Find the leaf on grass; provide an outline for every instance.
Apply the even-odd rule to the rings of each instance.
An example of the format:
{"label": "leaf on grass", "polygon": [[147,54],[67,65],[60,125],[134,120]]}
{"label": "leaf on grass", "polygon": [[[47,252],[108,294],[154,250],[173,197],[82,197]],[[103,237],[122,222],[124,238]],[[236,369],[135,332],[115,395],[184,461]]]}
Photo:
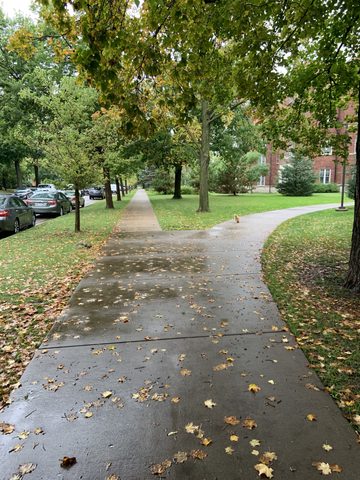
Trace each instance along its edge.
{"label": "leaf on grass", "polygon": [[234,450],[231,446],[229,446],[225,448],[225,450],[226,454],[231,455],[233,454]]}
{"label": "leaf on grass", "polygon": [[1,424],[0,422],[0,431],[5,434],[11,434],[15,429],[15,425],[10,424],[2,422]]}
{"label": "leaf on grass", "polygon": [[166,460],[159,464],[155,464],[150,467],[151,473],[154,475],[161,475],[165,473],[165,471],[171,467],[172,463],[170,460]]}
{"label": "leaf on grass", "polygon": [[188,454],[189,453],[180,451],[176,453],[173,458],[174,462],[178,464],[183,463],[188,460]]}
{"label": "leaf on grass", "polygon": [[206,458],[207,457],[207,453],[202,450],[198,449],[199,450],[192,450],[190,453],[190,454],[192,458],[202,460]]}
{"label": "leaf on grass", "polygon": [[19,470],[20,474],[23,475],[33,472],[36,468],[37,466],[36,464],[28,463],[26,464],[20,465]]}
{"label": "leaf on grass", "polygon": [[259,472],[259,476],[263,476],[267,478],[273,478],[272,471],[273,473],[273,469],[262,463],[260,463],[254,466],[254,468]]}
{"label": "leaf on grass", "polygon": [[227,416],[225,417],[224,418],[224,422],[227,424],[234,426],[239,424],[240,422],[241,421],[234,416]]}
{"label": "leaf on grass", "polygon": [[213,399],[209,399],[205,401],[204,400],[204,404],[207,408],[211,409],[218,404],[216,404],[216,403],[211,400]]}
{"label": "leaf on grass", "polygon": [[73,466],[73,465],[77,463],[76,457],[71,457],[65,456],[59,461],[61,462],[60,465],[62,468],[69,468]]}
{"label": "leaf on grass", "polygon": [[242,425],[243,427],[248,429],[251,430],[257,427],[257,425],[256,421],[250,418],[246,418],[243,422]]}
{"label": "leaf on grass", "polygon": [[252,383],[248,385],[248,391],[253,392],[251,393],[256,393],[262,390],[261,389],[258,385]]}

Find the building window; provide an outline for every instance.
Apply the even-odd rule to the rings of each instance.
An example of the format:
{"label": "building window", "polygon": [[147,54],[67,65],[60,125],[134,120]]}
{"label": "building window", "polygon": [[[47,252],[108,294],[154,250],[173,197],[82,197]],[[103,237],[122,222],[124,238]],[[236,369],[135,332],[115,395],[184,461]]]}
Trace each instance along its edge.
{"label": "building window", "polygon": [[320,178],[320,183],[325,184],[326,184],[330,183],[331,179],[331,169],[329,168],[322,168],[324,169],[320,169],[320,175],[319,180]]}
{"label": "building window", "polygon": [[265,182],[266,177],[264,176],[260,176],[258,183],[258,186],[264,186],[266,185]]}
{"label": "building window", "polygon": [[259,162],[261,165],[267,164],[266,163],[266,156],[262,154],[260,157]]}
{"label": "building window", "polygon": [[331,156],[333,150],[331,146],[326,146],[322,147],[321,151],[321,155],[324,156]]}

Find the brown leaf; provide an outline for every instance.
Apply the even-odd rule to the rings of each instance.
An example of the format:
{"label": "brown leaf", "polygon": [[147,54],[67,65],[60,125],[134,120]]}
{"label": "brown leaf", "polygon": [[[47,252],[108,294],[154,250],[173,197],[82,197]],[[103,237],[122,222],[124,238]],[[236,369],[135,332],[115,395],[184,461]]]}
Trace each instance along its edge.
{"label": "brown leaf", "polygon": [[180,370],[180,374],[183,376],[190,376],[191,374],[191,370],[184,368]]}
{"label": "brown leaf", "polygon": [[198,449],[199,450],[192,450],[190,453],[190,454],[192,458],[202,460],[206,458],[207,457],[207,453],[202,450]]}
{"label": "brown leaf", "polygon": [[203,438],[200,443],[205,446],[208,446],[212,443],[212,439],[208,438]]}
{"label": "brown leaf", "polygon": [[224,417],[224,422],[227,424],[234,426],[239,424],[241,422],[234,416],[226,416],[228,417]]}
{"label": "brown leaf", "polygon": [[271,452],[267,451],[260,456],[260,462],[264,464],[268,465],[275,460],[277,460],[277,456],[275,452]]}
{"label": "brown leaf", "polygon": [[63,459],[60,460],[60,466],[63,468],[69,468],[75,464],[77,463],[76,457],[70,457],[64,456]]}
{"label": "brown leaf", "polygon": [[155,464],[150,467],[151,473],[154,475],[160,475],[164,474],[167,469],[171,467],[172,463],[170,460],[164,460],[163,462],[159,464]]}
{"label": "brown leaf", "polygon": [[341,473],[343,470],[344,469],[340,466],[336,464],[331,464],[330,467],[332,472]]}
{"label": "brown leaf", "polygon": [[253,419],[249,418],[247,418],[243,421],[242,425],[243,427],[248,429],[251,430],[257,427],[257,423]]}
{"label": "brown leaf", "polygon": [[188,454],[189,453],[180,451],[176,453],[173,458],[174,462],[179,464],[180,463],[184,463],[188,458]]}
{"label": "brown leaf", "polygon": [[5,434],[11,434],[15,429],[15,425],[10,424],[2,422],[1,424],[0,422],[0,431]]}

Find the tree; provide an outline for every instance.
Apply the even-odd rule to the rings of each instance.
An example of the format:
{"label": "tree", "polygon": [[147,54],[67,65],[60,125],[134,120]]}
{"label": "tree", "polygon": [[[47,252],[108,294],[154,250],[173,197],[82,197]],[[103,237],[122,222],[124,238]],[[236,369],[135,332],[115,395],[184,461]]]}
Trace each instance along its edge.
{"label": "tree", "polygon": [[281,194],[289,196],[309,196],[313,194],[315,179],[313,171],[312,161],[298,153],[294,152],[291,159],[290,163],[284,166],[280,173],[280,177],[278,180],[277,189]]}

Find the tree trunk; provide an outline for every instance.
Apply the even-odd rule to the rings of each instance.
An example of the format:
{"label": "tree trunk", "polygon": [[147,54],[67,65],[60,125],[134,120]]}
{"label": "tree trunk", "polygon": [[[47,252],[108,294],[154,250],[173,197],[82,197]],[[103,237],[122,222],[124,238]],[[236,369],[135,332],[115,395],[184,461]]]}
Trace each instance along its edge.
{"label": "tree trunk", "polygon": [[75,232],[77,233],[81,231],[80,228],[80,200],[79,198],[80,196],[79,190],[76,186],[75,188]]}
{"label": "tree trunk", "polygon": [[110,180],[110,172],[108,167],[104,167],[103,169],[105,185],[105,194],[106,204],[106,208],[110,209],[114,209],[114,206],[112,196]]}
{"label": "tree trunk", "polygon": [[173,199],[180,199],[182,198],[181,193],[181,184],[182,170],[182,166],[183,165],[179,164],[175,166],[175,173],[174,192]]}
{"label": "tree trunk", "polygon": [[119,177],[120,184],[122,196],[124,197],[125,195],[125,191],[123,182],[122,177]]}
{"label": "tree trunk", "polygon": [[116,187],[117,201],[121,201],[122,200],[121,195],[120,189],[120,185],[118,176],[115,177]]}
{"label": "tree trunk", "polygon": [[22,176],[21,172],[20,161],[19,160],[15,160],[15,167],[16,175],[17,187],[21,187],[22,185]]}
{"label": "tree trunk", "polygon": [[199,201],[199,205],[198,212],[208,212],[209,210],[208,180],[209,154],[210,150],[210,115],[208,102],[206,100],[202,100],[202,130],[200,152],[200,178]]}
{"label": "tree trunk", "polygon": [[360,81],[359,83],[359,88],[357,130],[356,153],[356,172],[355,176],[356,180],[355,185],[355,198],[354,217],[351,248],[349,262],[349,267],[345,283],[345,287],[350,289],[360,294]]}
{"label": "tree trunk", "polygon": [[35,183],[36,188],[40,183],[39,170],[39,166],[36,164],[33,165],[34,169]]}
{"label": "tree trunk", "polygon": [[128,194],[128,190],[129,192],[128,187],[127,178],[125,178],[125,188],[126,194]]}

